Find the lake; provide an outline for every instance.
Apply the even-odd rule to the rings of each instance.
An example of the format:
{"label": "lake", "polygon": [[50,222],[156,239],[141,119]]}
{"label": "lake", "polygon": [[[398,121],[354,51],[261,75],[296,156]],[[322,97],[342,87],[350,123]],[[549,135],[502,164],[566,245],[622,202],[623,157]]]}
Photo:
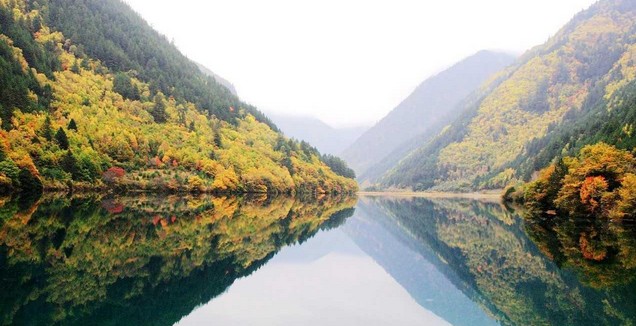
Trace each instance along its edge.
{"label": "lake", "polygon": [[4,325],[202,325],[545,325],[628,324],[636,322],[636,233],[634,224],[563,220],[552,217],[523,219],[524,212],[494,202],[466,199],[443,199],[372,197],[344,197],[300,198],[257,196],[231,197],[193,196],[106,196],[94,194],[70,197],[48,193],[40,198],[0,198],[0,322]]}

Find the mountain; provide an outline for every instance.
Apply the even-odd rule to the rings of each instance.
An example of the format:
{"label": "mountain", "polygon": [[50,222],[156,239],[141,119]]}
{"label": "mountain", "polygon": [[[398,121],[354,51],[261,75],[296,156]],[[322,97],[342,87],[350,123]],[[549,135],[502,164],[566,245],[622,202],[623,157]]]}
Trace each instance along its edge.
{"label": "mountain", "polygon": [[362,134],[367,130],[367,127],[334,128],[330,126],[318,119],[310,117],[268,113],[268,116],[286,136],[299,140],[303,140],[312,144],[321,152],[336,155],[340,153],[357,139]]}
{"label": "mountain", "polygon": [[202,72],[206,75],[215,79],[216,82],[225,87],[230,91],[233,95],[238,96],[237,92],[233,84],[227,80],[220,76],[201,64],[197,63],[197,65]]}
{"label": "mountain", "polygon": [[[31,191],[45,189],[127,188],[154,191],[235,192],[352,192],[357,188],[354,180],[337,174],[321,158],[319,152],[307,143],[287,139],[270,120],[254,107],[242,102],[227,88],[203,72],[163,36],[156,32],[124,2],[117,0],[0,0],[0,142],[0,191],[15,190]],[[336,171],[344,171],[342,164],[335,162]]]}
{"label": "mountain", "polygon": [[636,53],[636,2],[624,0],[605,0],[598,2],[579,14],[546,43],[529,51],[513,66],[483,88],[476,100],[467,102],[462,116],[430,142],[413,152],[382,179],[382,185],[414,189],[467,190],[503,187],[511,183],[529,179],[535,171],[549,163],[556,157],[577,152],[583,145],[603,140],[631,149],[635,143],[632,132],[634,88],[636,69],[633,58]]}
{"label": "mountain", "polygon": [[457,106],[461,101],[474,91],[493,74],[502,69],[513,62],[514,58],[507,54],[488,51],[480,51],[421,83],[412,93],[385,117],[361,136],[358,140],[342,153],[343,157],[359,175],[363,174],[370,168],[406,142],[423,133],[433,131],[437,132],[456,117],[461,108]]}

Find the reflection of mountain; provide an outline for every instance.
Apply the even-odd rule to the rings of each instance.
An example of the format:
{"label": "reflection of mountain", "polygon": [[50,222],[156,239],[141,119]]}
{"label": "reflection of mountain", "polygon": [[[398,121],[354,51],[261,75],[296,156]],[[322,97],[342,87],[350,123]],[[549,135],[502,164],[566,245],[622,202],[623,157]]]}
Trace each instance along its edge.
{"label": "reflection of mountain", "polygon": [[[431,286],[419,284],[418,280],[429,280],[433,283],[451,282],[467,296],[503,324],[525,325],[624,324],[632,322],[636,311],[632,308],[635,293],[633,284],[623,287],[595,289],[584,286],[570,270],[562,270],[539,251],[523,230],[522,220],[498,205],[465,200],[389,199],[380,198],[360,201],[359,207],[371,217],[355,218],[352,222],[367,223],[366,230],[380,224],[405,246],[421,256],[426,262],[416,262],[412,259],[398,257],[383,240],[387,236],[364,236],[359,232],[351,232],[366,249],[421,303],[426,293],[421,291],[433,291]],[[447,319],[456,312],[444,307],[426,306]],[[373,254],[374,243],[376,248],[385,245],[382,255]],[[432,266],[444,276],[431,272],[427,274],[420,269],[432,270]]]}
{"label": "reflection of mountain", "polygon": [[46,198],[29,205],[18,201],[0,202],[0,277],[3,287],[0,297],[0,324],[136,324],[171,325],[199,305],[222,293],[237,278],[248,275],[265,263],[283,246],[304,241],[321,229],[339,226],[353,211],[354,199],[325,197],[318,201],[302,201],[284,197],[270,198],[142,197],[126,198]]}
{"label": "reflection of mountain", "polygon": [[379,264],[422,306],[454,325],[496,325],[495,321],[485,314],[483,310],[461,291],[448,279],[453,272],[435,253],[431,248],[415,239],[402,228],[378,206],[363,199],[359,201],[356,213],[344,226],[345,230],[358,246],[374,259]]}

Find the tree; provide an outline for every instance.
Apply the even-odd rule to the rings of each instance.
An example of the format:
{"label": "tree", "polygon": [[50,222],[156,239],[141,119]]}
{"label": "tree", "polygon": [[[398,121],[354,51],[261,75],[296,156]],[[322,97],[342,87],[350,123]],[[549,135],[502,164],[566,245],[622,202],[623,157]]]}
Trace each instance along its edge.
{"label": "tree", "polygon": [[81,72],[80,67],[77,60],[75,60],[74,63],[71,68],[71,72],[75,73],[76,74],[80,74]]}
{"label": "tree", "polygon": [[220,132],[217,130],[215,130],[214,135],[214,141],[215,145],[217,148],[221,148],[223,144],[222,143],[222,138]]}
{"label": "tree", "polygon": [[157,93],[154,97],[154,107],[151,113],[156,123],[164,123],[167,121],[167,117],[166,106],[164,102],[164,97],[162,93]]}
{"label": "tree", "polygon": [[70,150],[67,150],[60,163],[60,166],[64,171],[72,174],[74,178],[77,173],[77,161],[76,159]]}
{"label": "tree", "polygon": [[51,121],[50,116],[47,115],[44,122],[42,129],[42,135],[47,141],[51,141],[52,140],[54,135],[53,133]]}
{"label": "tree", "polygon": [[102,178],[105,183],[112,185],[114,185],[120,182],[123,178],[125,174],[125,170],[123,168],[119,167],[112,167],[103,173]]}
{"label": "tree", "polygon": [[66,134],[62,128],[60,127],[55,135],[55,139],[61,149],[66,150],[70,149],[69,148],[69,142]]}
{"label": "tree", "polygon": [[113,82],[113,90],[121,95],[125,98],[131,100],[139,100],[140,96],[139,91],[136,86],[132,84],[131,78],[127,74],[119,72],[115,76]]}
{"label": "tree", "polygon": [[72,130],[77,131],[78,129],[77,130],[77,125],[74,119],[71,119],[67,127],[68,130]]}
{"label": "tree", "polygon": [[348,167],[346,163],[338,157],[328,154],[326,154],[321,157],[321,159],[332,171],[338,175],[351,179],[355,179],[356,176],[355,171]]}
{"label": "tree", "polygon": [[42,183],[38,177],[33,175],[28,169],[24,168],[19,171],[18,179],[20,187],[23,192],[34,193],[38,193],[42,192],[43,188]]}

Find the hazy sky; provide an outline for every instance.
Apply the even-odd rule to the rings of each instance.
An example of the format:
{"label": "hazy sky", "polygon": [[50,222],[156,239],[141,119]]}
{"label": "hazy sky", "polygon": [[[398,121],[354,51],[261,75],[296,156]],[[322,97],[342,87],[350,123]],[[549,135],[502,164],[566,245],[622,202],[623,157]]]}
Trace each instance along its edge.
{"label": "hazy sky", "polygon": [[373,1],[367,0],[333,0],[311,1],[287,0],[234,0],[212,1],[190,0],[125,0],[154,27],[169,38],[190,58],[201,63],[233,83],[242,99],[265,111],[315,116],[334,126],[370,124],[380,119],[400,102],[424,79],[459,60],[481,49],[499,49],[518,54],[545,41],[578,12],[588,7],[595,0],[544,0],[522,1],[500,0]]}

